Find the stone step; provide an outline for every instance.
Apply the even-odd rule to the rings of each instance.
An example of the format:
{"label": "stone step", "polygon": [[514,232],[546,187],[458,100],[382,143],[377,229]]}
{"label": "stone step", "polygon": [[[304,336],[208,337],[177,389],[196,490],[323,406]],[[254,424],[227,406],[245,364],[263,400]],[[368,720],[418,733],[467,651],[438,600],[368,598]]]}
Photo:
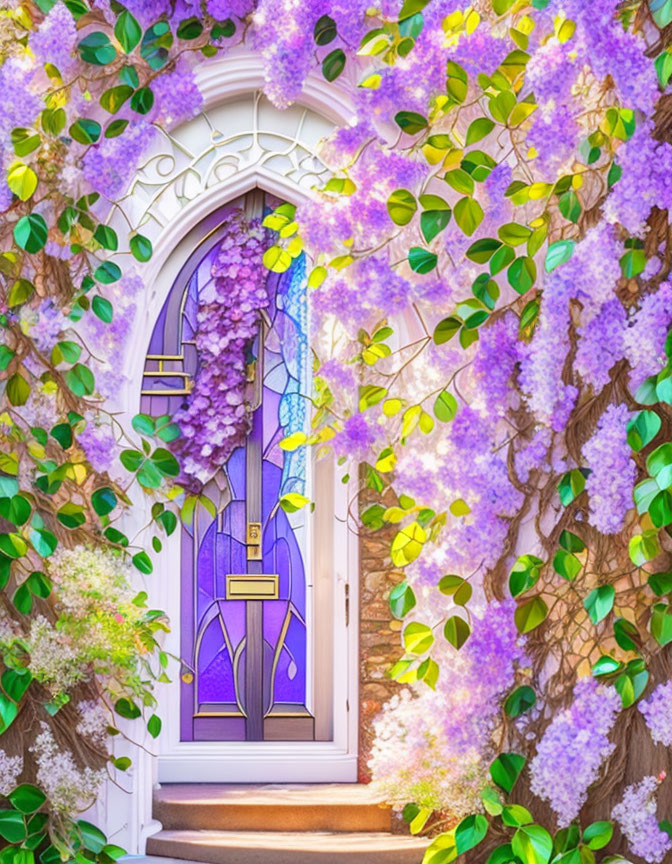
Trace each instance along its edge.
{"label": "stone step", "polygon": [[158,856],[208,864],[421,864],[428,841],[386,833],[343,833],[325,832],[219,831],[163,830],[147,840],[147,856]]}
{"label": "stone step", "polygon": [[165,830],[267,831],[284,832],[386,832],[391,830],[391,810],[379,801],[365,784],[260,785],[166,784],[155,790],[153,813]]}

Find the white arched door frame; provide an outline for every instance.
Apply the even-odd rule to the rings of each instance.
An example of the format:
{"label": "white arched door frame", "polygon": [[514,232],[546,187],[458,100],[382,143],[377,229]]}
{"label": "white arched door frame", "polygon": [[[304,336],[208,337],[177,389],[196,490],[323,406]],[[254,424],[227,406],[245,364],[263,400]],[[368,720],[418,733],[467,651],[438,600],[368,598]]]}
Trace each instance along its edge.
{"label": "white arched door frame", "polygon": [[[348,503],[355,489],[334,481],[334,466],[323,462],[316,485],[321,500],[334,507],[330,526],[326,526],[317,506],[313,531],[320,532],[321,542],[313,546],[312,567],[330,579],[333,589],[327,610],[333,629],[333,711],[333,735],[331,740],[304,742],[181,742],[179,738],[179,670],[173,666],[173,683],[158,687],[158,712],[164,721],[164,730],[158,742],[148,744],[159,753],[153,768],[136,760],[134,787],[145,802],[137,807],[147,814],[148,777],[164,782],[351,782],[356,780],[358,740],[358,552],[356,538],[348,528]],[[146,289],[136,300],[136,315],[121,364],[120,384],[115,406],[121,413],[119,419],[130,431],[130,419],[139,409],[145,356],[152,330],[175,279],[191,251],[215,226],[216,214],[223,206],[256,188],[298,205],[307,197],[309,189],[275,170],[266,157],[203,189],[161,225],[141,215],[134,189],[143,187],[139,174],[121,204],[126,216],[115,211],[111,223],[122,237],[128,222],[151,238],[155,250],[148,264],[137,267]],[[196,71],[206,110],[254,93],[264,82],[260,60],[247,52],[234,52],[231,56],[204,65]],[[153,604],[166,610],[172,619],[172,630],[165,648],[179,656],[179,530],[164,542],[163,552],[156,557],[154,573],[145,580]],[[350,121],[351,111],[345,93],[317,78],[308,79],[300,105],[327,121],[331,127]],[[142,836],[151,832],[146,814],[132,834],[139,839],[128,846],[142,848]],[[136,505],[148,515],[152,502],[136,494]],[[132,537],[141,523],[136,511],[135,524],[127,526]],[[350,471],[355,485],[358,471]],[[321,538],[330,531],[328,543]]]}

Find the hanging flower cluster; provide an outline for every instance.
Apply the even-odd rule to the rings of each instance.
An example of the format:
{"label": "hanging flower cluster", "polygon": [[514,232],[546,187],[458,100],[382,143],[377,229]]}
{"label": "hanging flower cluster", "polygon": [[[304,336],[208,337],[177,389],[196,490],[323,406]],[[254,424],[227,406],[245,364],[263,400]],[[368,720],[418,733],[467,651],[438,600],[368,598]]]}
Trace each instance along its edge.
{"label": "hanging flower cluster", "polygon": [[251,418],[250,400],[254,378],[252,351],[254,341],[258,334],[262,311],[270,305],[266,285],[267,271],[261,262],[265,248],[265,232],[257,219],[246,223],[240,214],[229,219],[212,268],[215,298],[201,302],[198,312],[198,327],[195,337],[196,347],[199,354],[199,365],[187,406],[174,416],[183,434],[177,446],[184,472],[204,484],[224,465],[235,448],[243,444],[250,430]]}

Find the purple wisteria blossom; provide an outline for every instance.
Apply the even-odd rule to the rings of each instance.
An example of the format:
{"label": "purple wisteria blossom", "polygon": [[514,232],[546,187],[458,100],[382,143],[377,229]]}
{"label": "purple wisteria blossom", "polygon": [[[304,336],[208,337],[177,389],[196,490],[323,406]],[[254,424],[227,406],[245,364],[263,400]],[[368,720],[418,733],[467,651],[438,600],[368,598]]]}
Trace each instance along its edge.
{"label": "purple wisteria blossom", "polygon": [[638,708],[646,720],[653,742],[662,744],[666,747],[672,746],[672,680],[668,680],[658,686],[648,698],[639,703]]}
{"label": "purple wisteria blossom", "polygon": [[589,522],[604,534],[616,534],[622,529],[626,514],[632,506],[632,492],[637,468],[631,458],[631,448],[627,441],[626,426],[631,415],[626,405],[609,405],[598,422],[596,432],[581,450],[591,473],[586,482],[586,488],[590,497]]}
{"label": "purple wisteria blossom", "polygon": [[601,765],[616,747],[608,738],[621,706],[620,696],[614,687],[601,685],[592,678],[588,677],[579,681],[574,688],[573,701],[569,707],[555,715],[539,742],[536,754],[530,765],[531,788],[534,793],[549,803],[555,814],[560,827],[566,826],[577,818],[586,799],[588,789],[598,778]]}
{"label": "purple wisteria blossom", "polygon": [[672,848],[672,838],[658,826],[656,792],[661,778],[650,775],[638,783],[627,787],[621,801],[612,810],[612,818],[617,820],[633,854],[640,857],[650,864],[659,864]]}
{"label": "purple wisteria blossom", "polygon": [[265,245],[265,232],[257,219],[245,224],[241,214],[231,216],[212,267],[212,275],[215,280],[215,299],[200,306],[198,314],[198,328],[195,339],[200,359],[199,367],[187,407],[178,412],[174,418],[181,428],[182,436],[177,445],[184,472],[204,483],[225,463],[235,448],[243,444],[250,429],[249,384],[247,377],[246,348],[257,335],[261,312],[269,306],[265,267],[261,264]]}

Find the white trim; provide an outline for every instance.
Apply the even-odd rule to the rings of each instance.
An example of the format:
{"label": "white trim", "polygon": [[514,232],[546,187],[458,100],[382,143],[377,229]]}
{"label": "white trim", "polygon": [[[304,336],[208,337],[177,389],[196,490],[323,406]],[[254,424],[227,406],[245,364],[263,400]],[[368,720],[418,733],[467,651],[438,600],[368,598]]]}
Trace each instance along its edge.
{"label": "white trim", "polygon": [[[157,713],[164,718],[164,731],[159,741],[158,782],[206,782],[351,782],[357,779],[358,731],[358,554],[356,538],[347,528],[348,496],[353,493],[338,480],[334,484],[334,507],[340,521],[335,522],[332,563],[334,646],[333,741],[305,742],[267,742],[259,744],[250,742],[179,742],[179,677],[174,669],[174,683],[160,687]],[[308,192],[264,165],[247,167],[221,183],[206,189],[180,209],[179,217],[172,220],[154,241],[154,255],[141,272],[148,291],[139,306],[123,368],[127,381],[120,389],[118,405],[130,415],[137,412],[145,355],[152,328],[182,264],[193,247],[195,235],[208,233],[208,218],[222,206],[257,187],[298,205]],[[197,75],[207,104],[246,93],[261,83],[259,63],[249,54],[202,66]],[[165,648],[179,657],[180,552],[178,531],[165,542],[151,579],[153,601],[170,615],[173,628]],[[306,87],[306,101],[311,108],[319,103],[322,114],[342,118],[346,104],[329,89],[329,104],[325,107],[326,84],[311,82]],[[345,584],[349,584],[350,626],[345,623]]]}

